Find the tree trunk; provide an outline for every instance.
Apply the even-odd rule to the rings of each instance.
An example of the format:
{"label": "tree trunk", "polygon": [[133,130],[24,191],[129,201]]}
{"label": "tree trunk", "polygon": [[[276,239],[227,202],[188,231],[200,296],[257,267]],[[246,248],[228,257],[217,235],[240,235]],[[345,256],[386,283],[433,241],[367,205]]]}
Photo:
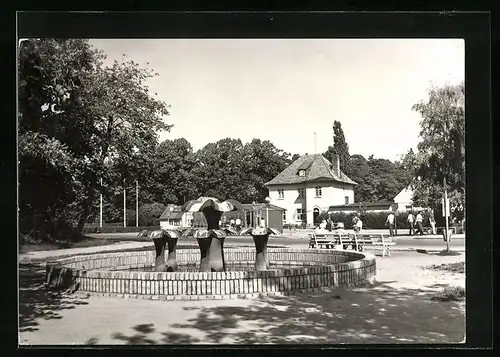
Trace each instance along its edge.
{"label": "tree trunk", "polygon": [[81,205],[82,210],[77,226],[77,232],[81,234],[83,230],[91,211],[91,207],[93,200],[93,196],[92,189],[87,192],[87,197],[82,203],[82,207]]}

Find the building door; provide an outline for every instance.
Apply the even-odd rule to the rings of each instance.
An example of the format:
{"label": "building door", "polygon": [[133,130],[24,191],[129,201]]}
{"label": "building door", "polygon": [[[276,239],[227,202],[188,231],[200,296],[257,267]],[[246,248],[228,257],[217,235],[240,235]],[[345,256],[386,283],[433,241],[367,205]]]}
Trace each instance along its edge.
{"label": "building door", "polygon": [[316,224],[317,219],[320,213],[319,208],[314,208],[313,211],[313,224]]}

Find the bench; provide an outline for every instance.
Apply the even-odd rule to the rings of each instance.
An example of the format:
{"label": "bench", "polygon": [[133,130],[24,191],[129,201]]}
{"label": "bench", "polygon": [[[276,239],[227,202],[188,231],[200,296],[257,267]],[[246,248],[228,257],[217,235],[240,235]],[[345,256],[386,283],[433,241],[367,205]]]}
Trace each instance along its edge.
{"label": "bench", "polygon": [[309,244],[309,248],[324,249],[335,249],[336,246],[343,244],[346,240],[350,240],[347,234],[344,234],[335,232],[335,233],[318,234],[314,233],[309,234],[310,240]]}
{"label": "bench", "polygon": [[382,256],[386,255],[390,256],[390,247],[395,245],[396,243],[392,241],[392,237],[388,234],[384,233],[355,233],[354,238],[356,250],[363,251],[365,246],[382,246]]}

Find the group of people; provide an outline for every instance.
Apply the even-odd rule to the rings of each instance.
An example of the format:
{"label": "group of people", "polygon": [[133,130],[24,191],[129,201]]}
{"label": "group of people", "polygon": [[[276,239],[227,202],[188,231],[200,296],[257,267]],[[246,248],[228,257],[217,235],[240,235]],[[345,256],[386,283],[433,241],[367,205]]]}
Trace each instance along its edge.
{"label": "group of people", "polygon": [[[436,234],[436,223],[433,210],[431,209],[426,211],[417,211],[415,215],[413,211],[410,211],[407,217],[407,220],[409,224],[409,235],[414,235],[418,234],[423,235],[424,213],[426,213],[431,229],[431,234]],[[395,236],[396,218],[394,213],[390,211],[385,223],[389,228],[390,236]],[[362,231],[363,223],[357,211],[352,218],[352,230],[357,233]],[[316,230],[323,230],[332,231],[333,225],[333,221],[329,218],[326,220],[322,220]]]}
{"label": "group of people", "polygon": [[[424,235],[423,229],[423,225],[424,219],[423,211],[418,211],[415,216],[411,210],[408,215],[407,220],[409,224],[409,235],[413,236],[413,235],[417,234]],[[393,212],[390,212],[386,219],[386,223],[389,227],[390,236],[395,236],[395,216]],[[436,222],[434,216],[433,210],[432,209],[428,211],[428,217],[429,223],[431,227],[431,233],[436,235],[436,226],[435,228]]]}

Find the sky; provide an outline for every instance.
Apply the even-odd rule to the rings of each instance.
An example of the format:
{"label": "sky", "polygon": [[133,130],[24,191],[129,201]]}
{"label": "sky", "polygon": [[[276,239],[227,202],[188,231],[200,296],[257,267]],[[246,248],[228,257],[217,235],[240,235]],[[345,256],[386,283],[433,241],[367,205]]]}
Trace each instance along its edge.
{"label": "sky", "polygon": [[98,39],[89,42],[107,54],[109,63],[123,58],[123,54],[143,66],[157,71],[160,75],[149,82],[149,88],[171,107],[166,122],[174,125],[169,133],[161,133],[160,140],[185,137],[196,151],[209,143],[226,137],[240,138],[244,144],[255,138],[271,141],[275,146],[292,154],[323,153],[333,141],[332,125],[334,120],[341,122],[350,153],[395,160],[411,148],[415,150],[419,139],[419,114],[411,110],[412,105],[426,98],[430,85],[455,84],[465,80],[465,52],[463,39]]}

